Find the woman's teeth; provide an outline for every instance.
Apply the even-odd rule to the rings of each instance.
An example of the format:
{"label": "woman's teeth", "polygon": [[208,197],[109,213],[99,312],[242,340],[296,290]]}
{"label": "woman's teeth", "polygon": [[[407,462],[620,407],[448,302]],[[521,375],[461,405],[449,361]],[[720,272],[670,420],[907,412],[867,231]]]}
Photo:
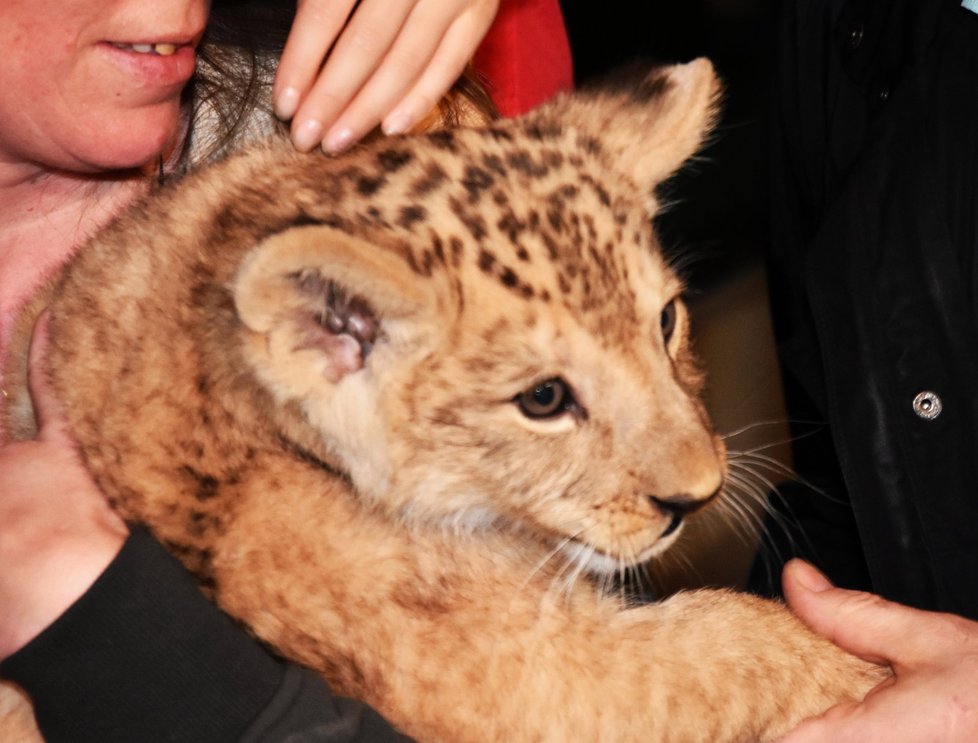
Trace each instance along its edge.
{"label": "woman's teeth", "polygon": [[175,53],[178,47],[176,44],[168,43],[158,43],[156,44],[114,44],[117,48],[145,54],[156,54],[162,56],[169,56]]}

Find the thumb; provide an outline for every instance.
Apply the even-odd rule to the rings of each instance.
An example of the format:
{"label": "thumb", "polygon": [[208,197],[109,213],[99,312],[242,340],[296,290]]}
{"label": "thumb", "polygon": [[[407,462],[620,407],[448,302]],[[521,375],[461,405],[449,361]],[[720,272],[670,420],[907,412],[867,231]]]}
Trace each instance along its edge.
{"label": "thumb", "polygon": [[50,344],[49,323],[49,313],[46,309],[37,319],[31,338],[28,360],[28,387],[34,411],[39,436],[59,436],[64,430],[62,413],[47,373],[47,355]]}
{"label": "thumb", "polygon": [[783,576],[783,588],[788,604],[800,619],[817,633],[826,637],[843,649],[866,660],[880,664],[895,664],[898,659],[908,663],[917,657],[926,656],[928,648],[919,646],[928,643],[927,632],[922,632],[922,623],[930,622],[930,614],[885,600],[873,594],[836,588],[811,565],[800,560],[792,560],[786,565]]}

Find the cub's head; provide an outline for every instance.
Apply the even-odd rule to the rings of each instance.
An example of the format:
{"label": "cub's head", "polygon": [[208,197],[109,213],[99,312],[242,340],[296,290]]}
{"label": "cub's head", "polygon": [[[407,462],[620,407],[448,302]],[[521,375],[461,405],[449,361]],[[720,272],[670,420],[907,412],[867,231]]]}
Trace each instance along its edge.
{"label": "cub's head", "polygon": [[707,61],[656,70],[630,90],[603,90],[560,97],[528,116],[487,126],[378,142],[346,158],[322,162],[320,200],[305,195],[301,217],[261,242],[243,260],[233,285],[246,359],[279,405],[296,410],[323,455],[345,467],[362,498],[412,523],[468,529],[518,527],[597,572],[611,572],[648,558],[672,542],[684,514],[709,500],[722,486],[726,457],[700,402],[700,378],[691,355],[681,282],[664,263],[650,222],[657,206],[653,190],[699,148],[713,117],[719,86]]}

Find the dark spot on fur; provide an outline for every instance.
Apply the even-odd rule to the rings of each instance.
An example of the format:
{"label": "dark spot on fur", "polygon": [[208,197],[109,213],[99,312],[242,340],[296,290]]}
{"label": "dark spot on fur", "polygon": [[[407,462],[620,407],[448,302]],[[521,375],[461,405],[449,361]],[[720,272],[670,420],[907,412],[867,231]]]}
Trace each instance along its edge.
{"label": "dark spot on fur", "polygon": [[378,162],[383,171],[389,173],[393,173],[399,170],[411,161],[414,157],[412,153],[407,150],[391,148],[381,151],[378,155]]}
{"label": "dark spot on fur", "polygon": [[432,273],[432,269],[435,261],[434,254],[428,250],[424,250],[422,258],[422,274],[429,277]]}
{"label": "dark spot on fur", "polygon": [[505,176],[507,171],[503,159],[497,155],[493,154],[487,154],[483,156],[482,161],[485,168],[499,176]]}
{"label": "dark spot on fur", "polygon": [[559,246],[552,236],[544,232],[545,233],[541,233],[541,238],[547,250],[548,256],[550,260],[557,260],[560,253]]}
{"label": "dark spot on fur", "polygon": [[437,148],[448,151],[453,153],[457,151],[457,146],[454,133],[449,130],[441,130],[428,135],[430,140]]}
{"label": "dark spot on fur", "polygon": [[407,246],[403,252],[403,256],[410,269],[417,274],[421,274],[421,268],[412,250]]}
{"label": "dark spot on fur", "polygon": [[491,360],[480,356],[476,356],[467,358],[463,360],[463,365],[466,371],[475,374],[484,374],[494,372],[494,365]]}
{"label": "dark spot on fur", "polygon": [[470,212],[456,199],[451,198],[449,205],[453,212],[468,230],[476,241],[481,241],[487,236],[488,232],[484,218],[481,215]]}
{"label": "dark spot on fur", "polygon": [[427,216],[427,210],[420,205],[402,206],[397,224],[407,229],[411,229],[416,222],[423,221]]}
{"label": "dark spot on fur", "polygon": [[527,150],[518,150],[507,154],[506,161],[510,167],[527,176],[533,178],[543,177],[549,172],[549,168],[545,165],[536,163]]}
{"label": "dark spot on fur", "polygon": [[478,264],[479,268],[484,272],[489,273],[493,271],[496,262],[496,258],[492,253],[485,249],[481,249],[479,253]]}
{"label": "dark spot on fur", "polygon": [[559,151],[551,149],[543,150],[542,157],[543,162],[550,168],[558,168],[563,165],[564,157]]}
{"label": "dark spot on fur", "polygon": [[415,180],[411,187],[411,196],[418,197],[428,195],[447,181],[448,177],[444,170],[438,164],[432,163],[427,168],[422,176]]}
{"label": "dark spot on fur", "polygon": [[525,132],[528,137],[538,140],[544,140],[559,137],[563,131],[561,126],[557,121],[544,119],[532,122],[525,127]]}
{"label": "dark spot on fur", "polygon": [[461,182],[465,188],[469,195],[470,201],[476,201],[481,193],[492,185],[494,180],[492,176],[486,171],[480,168],[469,165],[466,169]]}
{"label": "dark spot on fur", "polygon": [[[191,307],[203,307],[209,304],[208,300],[213,287],[209,282],[204,281],[202,282],[195,282],[190,288],[190,295],[189,299]],[[96,335],[96,343],[99,344],[100,340]],[[98,344],[99,349],[103,347]]]}
{"label": "dark spot on fur", "polygon": [[218,479],[210,475],[199,472],[189,465],[184,465],[180,470],[197,482],[194,494],[195,499],[202,501],[207,501],[212,499],[218,495],[220,483]]}
{"label": "dark spot on fur", "polygon": [[[453,407],[443,407],[435,411],[428,416],[428,420],[437,425],[448,427],[462,427],[463,423],[461,418]],[[433,367],[432,372],[437,371]]]}
{"label": "dark spot on fur", "polygon": [[500,128],[491,128],[486,130],[486,134],[496,141],[511,142],[514,138],[513,133],[508,130]]}
{"label": "dark spot on fur", "polygon": [[524,223],[511,211],[507,211],[500,219],[497,223],[497,228],[504,233],[505,233],[511,242],[516,243],[519,236],[526,228]]}
{"label": "dark spot on fur", "polygon": [[[601,152],[601,146],[598,140],[594,137],[586,135],[579,135],[576,142],[578,147],[582,149],[587,153],[591,155],[595,155]],[[578,162],[572,163],[578,166],[582,163]]]}
{"label": "dark spot on fur", "polygon": [[562,213],[558,207],[553,207],[547,210],[547,220],[553,231],[559,234],[563,229],[565,225]]}
{"label": "dark spot on fur", "polygon": [[380,208],[374,205],[370,205],[366,210],[365,214],[361,215],[360,220],[362,224],[373,226],[389,226]]}
{"label": "dark spot on fur", "polygon": [[589,185],[596,195],[603,206],[608,207],[611,205],[611,198],[608,192],[603,185],[590,176],[582,176],[581,181]]}
{"label": "dark spot on fur", "polygon": [[512,269],[508,267],[504,267],[500,274],[500,279],[504,285],[510,288],[517,286],[519,282],[518,277]]}
{"label": "dark spot on fur", "polygon": [[381,187],[384,183],[385,178],[365,175],[360,177],[356,182],[355,187],[358,194],[365,197],[373,196]]}
{"label": "dark spot on fur", "polygon": [[198,537],[202,537],[209,531],[219,526],[220,521],[216,516],[197,510],[195,510],[190,513],[186,527],[188,532],[193,536]]}
{"label": "dark spot on fur", "polygon": [[464,244],[461,239],[456,236],[452,236],[449,240],[449,246],[451,254],[451,262],[454,267],[458,267],[464,254]]}

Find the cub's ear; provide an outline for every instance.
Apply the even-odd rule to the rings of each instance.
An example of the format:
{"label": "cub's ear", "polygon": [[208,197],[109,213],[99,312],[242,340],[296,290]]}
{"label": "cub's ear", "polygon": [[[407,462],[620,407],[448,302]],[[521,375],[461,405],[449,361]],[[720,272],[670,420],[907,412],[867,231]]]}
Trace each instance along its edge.
{"label": "cub's ear", "polygon": [[639,185],[653,187],[671,175],[702,146],[718,116],[721,87],[710,62],[703,58],[684,64],[656,68],[643,75],[627,75],[569,96],[558,98],[538,111],[541,116],[555,115],[576,125],[596,138],[601,148],[610,155],[617,169],[629,175]]}
{"label": "cub's ear", "polygon": [[375,346],[397,347],[413,342],[426,319],[434,316],[435,297],[429,285],[420,282],[396,247],[381,246],[326,226],[294,227],[265,239],[244,258],[231,289],[240,321],[250,331],[247,346],[253,365],[271,386],[286,398],[302,397],[323,386],[324,380],[335,384],[363,367]]}

